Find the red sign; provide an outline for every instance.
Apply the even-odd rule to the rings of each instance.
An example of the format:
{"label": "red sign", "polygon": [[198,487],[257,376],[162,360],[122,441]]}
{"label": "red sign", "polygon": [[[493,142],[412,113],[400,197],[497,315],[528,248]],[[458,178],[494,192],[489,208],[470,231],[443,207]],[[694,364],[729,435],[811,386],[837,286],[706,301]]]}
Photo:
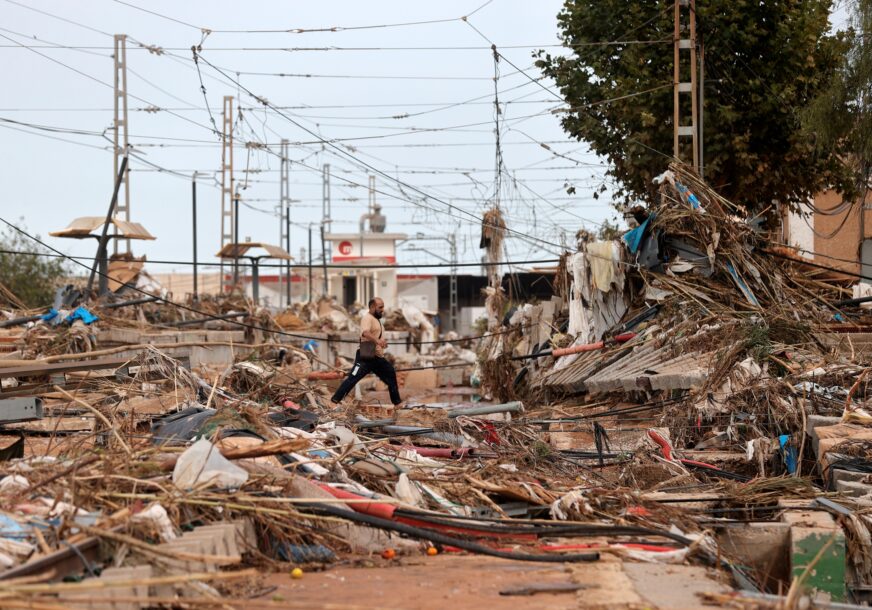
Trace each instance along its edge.
{"label": "red sign", "polygon": [[349,241],[343,241],[339,243],[338,248],[339,252],[344,255],[348,255],[352,253],[353,247],[352,243]]}

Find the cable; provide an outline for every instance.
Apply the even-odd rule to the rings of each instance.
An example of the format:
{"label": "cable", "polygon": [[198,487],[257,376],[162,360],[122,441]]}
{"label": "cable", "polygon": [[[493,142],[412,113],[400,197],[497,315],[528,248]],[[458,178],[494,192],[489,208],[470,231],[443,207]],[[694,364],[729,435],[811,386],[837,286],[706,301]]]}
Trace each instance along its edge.
{"label": "cable", "polygon": [[149,10],[121,0],[112,0],[115,2],[146,13],[162,18],[166,20],[192,28],[202,32],[208,32],[209,30],[181,20]]}
{"label": "cable", "polygon": [[[273,334],[303,339],[324,340],[324,338],[271,329],[255,325],[222,318],[179,303],[172,302],[162,297],[154,295],[134,286],[128,286],[128,288],[145,296],[152,297],[156,300],[175,308],[184,310],[201,316],[205,319],[214,320],[237,325],[241,327]],[[0,217],[1,222],[45,248],[90,271],[91,268],[70,256],[66,255],[10,222]],[[504,331],[498,331],[474,337],[416,342],[420,344],[440,344],[461,343],[477,338],[507,334],[515,331],[518,329],[509,329]],[[355,340],[329,339],[333,342],[346,343],[359,343]],[[109,275],[96,270],[95,274],[108,279],[112,279]],[[388,342],[389,345],[407,345],[406,341],[399,342]]]}
{"label": "cable", "polygon": [[[450,209],[466,215],[484,226],[488,224],[481,218],[472,213],[439,198],[428,194],[420,189],[403,181],[364,161],[328,140],[323,139],[319,134],[308,128],[281,111],[275,111],[281,116],[294,125],[317,138],[320,143],[337,151],[341,157],[348,158],[357,163],[364,166],[388,180],[422,195],[425,199],[431,199],[445,206]],[[258,100],[265,106],[272,107],[269,101],[256,95],[238,81],[229,76],[222,70],[216,67],[207,59],[200,55],[201,60],[221,74],[224,78],[238,86],[254,99]],[[505,232],[517,235],[523,239],[532,240],[548,245],[560,248],[558,244],[541,239],[529,236],[521,232],[505,227]],[[424,205],[422,203],[408,200],[414,205],[435,211],[437,210]],[[502,229],[504,227],[494,227]]]}
{"label": "cable", "polygon": [[557,563],[586,561],[597,561],[600,553],[560,554],[532,554],[503,551],[460,538],[455,538],[433,530],[416,527],[390,520],[326,505],[314,505],[298,504],[299,508],[308,507],[316,514],[326,514],[346,520],[365,524],[384,530],[394,531],[416,539],[455,547],[474,553],[512,560]]}
{"label": "cable", "polygon": [[822,269],[849,276],[867,280],[872,282],[872,276],[869,276],[854,272],[852,272],[837,268],[823,265],[809,261],[786,256],[769,250],[761,250],[761,252],[767,255],[784,260],[790,261],[794,263]]}
{"label": "cable", "polygon": [[[560,259],[540,259],[532,260],[508,261],[497,263],[478,261],[480,262],[455,263],[389,264],[344,265],[340,264],[327,264],[327,268],[346,269],[350,267],[366,269],[423,268],[473,267],[490,266],[558,263]],[[0,249],[0,254],[7,254],[74,259],[80,261],[96,261],[95,257],[74,256],[63,254],[57,254],[33,251],[21,251]],[[193,261],[157,260],[147,260],[146,262],[156,264],[167,264],[193,266]],[[261,263],[257,264],[261,268],[276,268],[285,269],[286,265],[282,263]],[[206,266],[219,267],[228,263],[213,263],[197,261],[197,266]],[[302,263],[291,265],[296,268],[308,269],[309,265]],[[312,264],[312,269],[322,269],[325,265],[319,264]],[[245,262],[239,265],[246,266]]]}
{"label": "cable", "polygon": [[[341,47],[332,45],[317,47],[219,47],[209,46],[209,51],[226,52],[285,52],[289,53],[334,51],[341,52],[362,52],[455,51],[468,51],[489,50],[490,46],[425,46],[403,47]],[[559,44],[551,43],[502,45],[501,48],[506,49],[577,48],[636,45],[651,45],[672,43],[671,38],[661,40],[630,40]],[[189,47],[159,47],[142,45],[128,50],[143,50],[155,53],[158,49],[163,52],[183,52],[188,51]],[[71,50],[112,50],[114,47],[95,45],[63,45],[63,48]],[[0,45],[0,48],[9,48],[9,45]]]}
{"label": "cable", "polygon": [[[4,34],[0,33],[0,37],[5,39],[20,47],[28,50],[48,60],[106,87],[114,90],[114,86],[64,63],[36,50],[29,46],[20,43],[9,37]],[[167,112],[170,114],[184,121],[212,131],[209,127],[174,112]],[[149,101],[132,94],[128,94],[128,96],[139,101],[148,104],[152,104]]]}
{"label": "cable", "polygon": [[[261,76],[287,78],[318,79],[362,79],[385,80],[433,80],[442,81],[446,80],[473,81],[494,81],[493,77],[465,76],[445,76],[423,75],[416,76],[400,75],[333,74],[291,73],[281,73],[245,71],[239,71],[235,74],[242,76]],[[503,76],[509,76],[518,73],[511,73]]]}
{"label": "cable", "polygon": [[114,35],[81,23],[44,11],[35,8],[12,0],[5,0],[6,2],[44,15],[86,29],[90,31],[110,37]]}

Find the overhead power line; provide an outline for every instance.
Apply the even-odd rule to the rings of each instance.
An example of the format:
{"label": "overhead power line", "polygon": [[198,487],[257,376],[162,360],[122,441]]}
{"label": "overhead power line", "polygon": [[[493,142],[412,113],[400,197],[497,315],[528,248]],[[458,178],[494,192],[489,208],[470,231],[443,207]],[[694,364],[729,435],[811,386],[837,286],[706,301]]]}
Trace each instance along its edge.
{"label": "overhead power line", "polygon": [[[247,328],[277,335],[303,339],[323,340],[324,338],[262,327],[258,325],[250,324],[231,319],[227,319],[167,299],[150,293],[137,287],[128,285],[129,289],[145,296],[152,297],[156,302],[160,302],[175,308],[199,315],[205,319],[217,320],[235,325],[243,328]],[[89,266],[59,251],[12,223],[0,217],[0,221],[9,227],[47,249],[79,266],[91,271]],[[474,339],[504,334],[510,332],[515,332],[515,328],[504,331],[498,331],[477,336],[455,339],[447,339],[431,341],[422,341],[421,344],[445,344],[465,342]],[[331,341],[345,343],[358,343],[358,340],[331,339]],[[96,274],[111,280],[109,275],[96,270]],[[399,342],[389,342],[389,344],[406,345],[405,341]]]}
{"label": "overhead power line", "polygon": [[[559,263],[560,258],[508,261],[493,263],[480,261],[472,262],[444,263],[372,264],[326,264],[327,269],[381,269],[426,268],[474,267],[482,267],[508,265],[530,265],[553,264]],[[94,257],[74,256],[62,253],[0,249],[0,253],[5,254],[53,258],[61,258],[92,262],[99,259]],[[167,265],[194,266],[193,261],[167,260],[149,260],[143,261],[150,264]],[[267,268],[286,269],[286,263],[274,263],[258,262],[258,268]],[[220,267],[227,263],[215,262],[203,262],[198,260],[197,266]],[[295,268],[308,269],[311,265],[301,262],[290,265]],[[312,263],[311,268],[316,269],[322,269],[325,265]],[[240,261],[240,265],[247,267],[248,263]]]}

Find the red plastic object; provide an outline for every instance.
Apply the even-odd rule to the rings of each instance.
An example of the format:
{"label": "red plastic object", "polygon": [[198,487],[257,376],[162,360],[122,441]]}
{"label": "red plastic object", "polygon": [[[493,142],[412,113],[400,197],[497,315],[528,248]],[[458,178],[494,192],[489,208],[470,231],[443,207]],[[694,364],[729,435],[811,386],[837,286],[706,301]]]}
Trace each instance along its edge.
{"label": "red plastic object", "polygon": [[[353,502],[347,506],[357,512],[375,517],[398,522],[424,529],[429,529],[487,538],[509,538],[519,540],[535,540],[539,537],[534,534],[524,534],[493,532],[461,527],[438,524],[407,517],[395,517],[396,506],[389,504],[377,502]],[[325,484],[318,484],[321,488],[337,498],[349,500],[365,500],[367,499],[356,494],[335,488]]]}
{"label": "red plastic object", "polygon": [[[603,349],[606,345],[606,341],[600,341],[596,342],[563,348],[552,349],[551,355],[556,358],[561,356]],[[615,335],[612,340],[618,343],[623,343],[635,338],[638,334],[631,332]]]}
{"label": "red plastic object", "polygon": [[[390,504],[375,502],[354,502],[347,505],[357,512],[384,519],[393,520],[396,507]],[[333,487],[328,485],[320,484],[321,488],[337,498],[348,500],[365,500],[362,496]]]}
{"label": "red plastic object", "polygon": [[620,343],[626,342],[636,337],[638,333],[630,332],[619,334],[613,337],[614,341]]}
{"label": "red plastic object", "polygon": [[661,450],[665,459],[671,461],[676,461],[682,464],[701,467],[718,470],[716,466],[706,463],[694,460],[684,459],[675,459],[672,454],[673,449],[669,442],[654,430],[648,430],[647,433],[648,437],[650,438],[661,447]]}
{"label": "red plastic object", "polygon": [[282,406],[285,408],[291,408],[297,410],[299,410],[301,407],[293,401],[291,400],[287,399],[282,402]]}
{"label": "red plastic object", "polygon": [[672,447],[669,442],[654,430],[647,430],[647,436],[660,446],[664,458],[671,461],[673,460],[672,453]]}

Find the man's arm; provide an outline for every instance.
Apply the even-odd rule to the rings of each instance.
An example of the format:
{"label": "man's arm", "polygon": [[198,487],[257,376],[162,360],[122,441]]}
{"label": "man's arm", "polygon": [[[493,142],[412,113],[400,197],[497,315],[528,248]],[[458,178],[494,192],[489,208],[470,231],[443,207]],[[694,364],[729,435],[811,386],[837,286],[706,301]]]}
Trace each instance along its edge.
{"label": "man's arm", "polygon": [[380,324],[377,330],[378,330],[378,335],[376,330],[361,330],[361,337],[367,341],[375,343],[383,348],[387,347],[387,342],[383,339],[380,338],[381,331]]}
{"label": "man's arm", "polygon": [[369,342],[378,343],[379,339],[377,335],[371,331],[362,331],[361,334],[362,338]]}

